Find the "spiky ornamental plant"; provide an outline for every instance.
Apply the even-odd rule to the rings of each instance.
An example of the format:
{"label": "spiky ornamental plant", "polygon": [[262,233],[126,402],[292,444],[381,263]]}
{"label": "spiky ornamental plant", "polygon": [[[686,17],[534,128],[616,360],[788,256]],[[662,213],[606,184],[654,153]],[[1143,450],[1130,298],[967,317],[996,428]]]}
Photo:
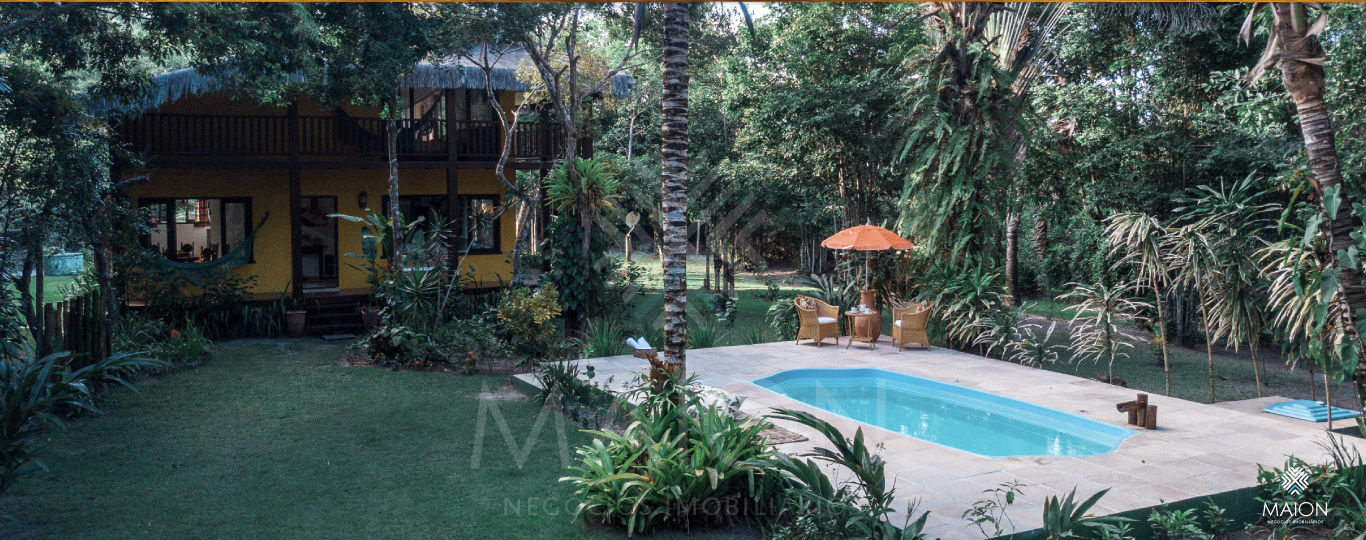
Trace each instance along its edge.
{"label": "spiky ornamental plant", "polygon": [[1072,290],[1056,297],[1061,301],[1067,301],[1075,313],[1072,319],[1073,327],[1070,332],[1071,344],[1069,348],[1075,360],[1107,361],[1107,379],[1114,384],[1113,364],[1117,358],[1127,358],[1129,354],[1120,349],[1133,347],[1132,342],[1118,329],[1122,321],[1141,319],[1141,311],[1151,306],[1145,302],[1130,300],[1137,286],[1131,284],[1108,285],[1101,283],[1090,285],[1071,282]]}
{"label": "spiky ornamental plant", "polygon": [[1123,254],[1122,258],[1114,265],[1127,265],[1135,272],[1136,284],[1139,288],[1152,290],[1156,298],[1157,336],[1163,360],[1165,394],[1171,395],[1171,379],[1166,318],[1164,310],[1164,294],[1171,284],[1171,271],[1162,253],[1162,243],[1169,232],[1155,217],[1140,212],[1115,214],[1107,220],[1106,234],[1112,254]]}
{"label": "spiky ornamental plant", "polygon": [[1272,224],[1271,217],[1277,212],[1274,205],[1260,203],[1264,193],[1251,173],[1242,180],[1229,185],[1203,186],[1189,190],[1180,200],[1183,204],[1176,211],[1184,221],[1205,232],[1204,237],[1210,240],[1209,249],[1215,270],[1210,276],[1208,292],[1205,297],[1207,343],[1225,338],[1236,349],[1245,341],[1249,343],[1258,395],[1262,392],[1262,370],[1257,358],[1261,334],[1267,325],[1262,292],[1264,285],[1260,266],[1254,259],[1256,251],[1267,245],[1261,236]]}
{"label": "spiky ornamental plant", "polygon": [[1354,362],[1356,341],[1349,332],[1350,319],[1344,316],[1342,294],[1338,281],[1340,277],[1334,264],[1319,252],[1326,247],[1326,235],[1319,229],[1316,217],[1310,217],[1307,227],[1302,228],[1283,220],[1282,225],[1301,232],[1300,238],[1289,238],[1269,245],[1257,252],[1257,261],[1263,264],[1262,269],[1268,280],[1266,312],[1276,314],[1269,320],[1281,343],[1283,355],[1292,366],[1300,361],[1309,361],[1312,388],[1312,368],[1317,365],[1323,372],[1326,403],[1331,403],[1331,380],[1342,382],[1357,368]]}
{"label": "spiky ornamental plant", "polygon": [[1271,227],[1276,205],[1260,203],[1265,192],[1259,188],[1253,175],[1249,175],[1233,185],[1203,186],[1190,190],[1183,199],[1184,205],[1176,211],[1201,221],[1215,241],[1212,247],[1219,268],[1212,283],[1209,312],[1211,340],[1225,339],[1237,349],[1243,341],[1247,342],[1251,353],[1258,395],[1262,394],[1262,369],[1258,360],[1261,333],[1267,327],[1263,292],[1265,285],[1260,266],[1254,259],[1256,252],[1267,245],[1262,235]]}
{"label": "spiky ornamental plant", "polygon": [[1163,247],[1166,254],[1168,266],[1173,269],[1175,276],[1174,283],[1178,285],[1188,287],[1196,293],[1203,327],[1206,334],[1206,347],[1211,404],[1215,399],[1215,388],[1213,364],[1211,328],[1209,313],[1210,299],[1219,266],[1207,228],[1208,223],[1199,222],[1175,228],[1167,237]]}

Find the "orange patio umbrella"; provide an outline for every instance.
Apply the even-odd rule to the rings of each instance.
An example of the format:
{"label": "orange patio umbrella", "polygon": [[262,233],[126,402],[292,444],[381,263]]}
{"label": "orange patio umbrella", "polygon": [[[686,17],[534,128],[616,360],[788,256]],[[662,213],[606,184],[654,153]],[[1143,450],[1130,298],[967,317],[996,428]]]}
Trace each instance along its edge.
{"label": "orange patio umbrella", "polygon": [[[882,227],[867,224],[842,230],[822,241],[821,245],[829,249],[867,251],[879,251],[893,249],[910,249],[914,247],[912,243],[889,230]],[[865,254],[865,290],[869,285],[868,256]]]}

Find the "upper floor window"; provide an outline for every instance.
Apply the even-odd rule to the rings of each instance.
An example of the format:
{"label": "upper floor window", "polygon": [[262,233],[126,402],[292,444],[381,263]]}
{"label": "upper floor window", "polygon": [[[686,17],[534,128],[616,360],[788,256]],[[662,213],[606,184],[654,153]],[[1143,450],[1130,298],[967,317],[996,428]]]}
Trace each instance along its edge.
{"label": "upper floor window", "polygon": [[145,198],[139,200],[139,206],[148,210],[150,231],[146,241],[148,246],[170,259],[181,262],[206,262],[219,258],[244,242],[250,231],[251,217],[251,202],[249,198],[193,198],[171,199]]}

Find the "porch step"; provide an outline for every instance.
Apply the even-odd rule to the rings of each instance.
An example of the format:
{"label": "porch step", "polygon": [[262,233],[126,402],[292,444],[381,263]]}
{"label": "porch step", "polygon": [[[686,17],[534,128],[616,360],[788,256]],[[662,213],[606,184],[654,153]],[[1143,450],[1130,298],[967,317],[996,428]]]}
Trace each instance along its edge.
{"label": "porch step", "polygon": [[317,336],[323,336],[358,333],[363,332],[364,326],[359,311],[360,303],[355,301],[343,301],[321,302],[314,301],[308,303],[307,308],[308,333]]}

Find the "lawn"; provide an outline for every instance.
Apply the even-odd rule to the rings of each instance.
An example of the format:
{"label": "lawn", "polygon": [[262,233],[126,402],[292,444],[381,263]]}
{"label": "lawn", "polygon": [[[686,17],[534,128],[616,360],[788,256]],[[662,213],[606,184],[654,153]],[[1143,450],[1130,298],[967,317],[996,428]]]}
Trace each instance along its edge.
{"label": "lawn", "polygon": [[[737,315],[733,326],[721,328],[722,336],[718,341],[718,345],[736,345],[777,340],[775,334],[766,322],[766,313],[773,302],[760,296],[767,291],[767,283],[777,283],[781,290],[778,299],[785,299],[797,292],[810,291],[803,280],[791,272],[770,272],[762,274],[736,272]],[[644,273],[643,285],[647,292],[645,298],[640,301],[636,316],[638,320],[655,321],[662,326],[662,269],[656,255],[633,254],[632,262],[640,266]],[[688,261],[688,307],[691,321],[698,321],[699,311],[713,305],[712,292],[702,290],[705,260],[699,256],[689,256]],[[713,290],[716,283],[713,275]]]}
{"label": "lawn", "polygon": [[[486,414],[486,430],[479,432],[480,391],[497,390],[507,377],[395,372],[338,365],[341,346],[314,341],[220,343],[212,357],[201,365],[148,382],[140,393],[119,392],[105,415],[75,422],[45,441],[49,471],[26,476],[0,502],[0,513],[12,515],[17,521],[0,520],[0,538],[54,538],[176,540],[195,538],[349,539],[476,538],[592,538],[620,536],[605,529],[569,523],[571,489],[556,480],[567,473],[561,454],[590,439],[570,424],[565,430],[569,449],[560,445],[552,424],[563,417],[550,415],[519,466],[493,414]],[[519,449],[527,445],[541,409],[528,400],[493,401]],[[712,538],[748,537],[744,532],[722,531]],[[481,448],[478,464],[472,462],[475,448]]]}

